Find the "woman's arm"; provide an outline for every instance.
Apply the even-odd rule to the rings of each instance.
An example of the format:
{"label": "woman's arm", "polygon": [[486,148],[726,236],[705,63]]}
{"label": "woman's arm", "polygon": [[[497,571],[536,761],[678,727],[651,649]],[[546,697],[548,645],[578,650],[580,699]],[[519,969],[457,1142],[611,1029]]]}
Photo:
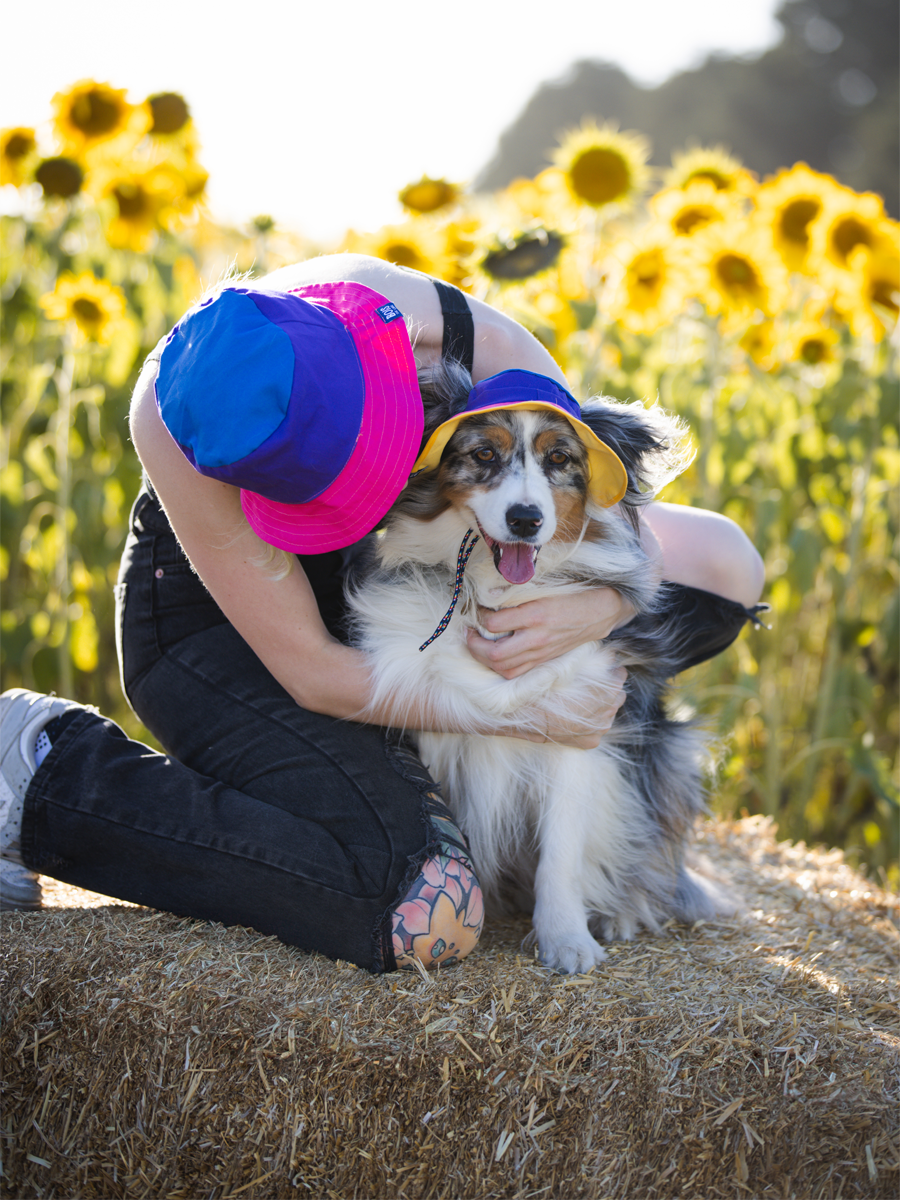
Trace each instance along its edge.
{"label": "woman's arm", "polygon": [[[383,260],[361,255],[344,254],[324,256],[280,269],[263,279],[260,286],[284,291],[307,284],[348,280],[366,285],[392,301],[413,324],[412,339],[418,366],[434,365],[440,358],[443,338],[443,318],[437,291],[430,277],[398,267]],[[473,379],[475,383],[505,369],[518,368],[546,375],[567,388],[567,382],[558,365],[541,343],[516,321],[481,301],[469,296],[467,300],[473,315],[475,340]]]}

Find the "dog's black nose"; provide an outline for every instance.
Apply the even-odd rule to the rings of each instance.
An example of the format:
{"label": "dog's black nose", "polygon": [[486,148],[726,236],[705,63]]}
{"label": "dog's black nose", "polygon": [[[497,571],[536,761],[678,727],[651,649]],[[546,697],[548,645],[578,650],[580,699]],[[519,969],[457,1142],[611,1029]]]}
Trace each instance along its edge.
{"label": "dog's black nose", "polygon": [[506,520],[508,527],[513,535],[518,538],[528,538],[535,535],[543,522],[542,512],[537,506],[517,504],[510,506],[506,514]]}

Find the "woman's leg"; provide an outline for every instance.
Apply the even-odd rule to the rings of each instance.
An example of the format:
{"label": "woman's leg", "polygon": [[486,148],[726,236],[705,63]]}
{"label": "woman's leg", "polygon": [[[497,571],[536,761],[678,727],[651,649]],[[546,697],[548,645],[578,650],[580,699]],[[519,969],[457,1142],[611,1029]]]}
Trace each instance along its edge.
{"label": "woman's leg", "polygon": [[[86,709],[72,709],[27,790],[20,838],[24,864],[71,883],[186,915],[249,925],[294,944],[379,971],[419,958],[426,967],[460,958],[474,946],[480,929],[482,901],[463,840],[417,759],[377,729],[300,710],[223,618],[187,566],[155,507],[143,502],[137,508],[119,590],[122,664],[126,693],[138,714],[173,755],[159,755],[126,738],[116,726]],[[414,931],[405,918],[413,901],[422,917]]]}

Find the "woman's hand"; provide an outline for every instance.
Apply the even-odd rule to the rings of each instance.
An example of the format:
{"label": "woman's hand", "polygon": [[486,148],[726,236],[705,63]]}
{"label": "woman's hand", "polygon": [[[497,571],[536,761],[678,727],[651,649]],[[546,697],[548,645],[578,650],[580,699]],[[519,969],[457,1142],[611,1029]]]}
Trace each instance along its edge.
{"label": "woman's hand", "polygon": [[[624,668],[617,668],[613,673],[613,680],[618,686],[616,691],[611,694],[608,688],[597,691],[596,704],[591,704],[578,711],[569,711],[564,715],[550,714],[538,707],[526,713],[530,723],[526,728],[503,730],[504,735],[540,743],[550,742],[579,749],[592,749],[599,745],[603,736],[611,727],[618,711],[626,699],[625,684],[628,675]],[[544,733],[536,730],[535,726],[545,726]]]}
{"label": "woman's hand", "polygon": [[617,591],[607,588],[596,588],[575,594],[542,597],[514,607],[494,610],[479,607],[478,619],[482,627],[495,634],[510,634],[497,642],[483,637],[474,628],[467,631],[468,648],[475,659],[507,679],[512,679],[542,663],[559,657],[579,645],[606,638],[613,630],[631,619],[635,609]]}

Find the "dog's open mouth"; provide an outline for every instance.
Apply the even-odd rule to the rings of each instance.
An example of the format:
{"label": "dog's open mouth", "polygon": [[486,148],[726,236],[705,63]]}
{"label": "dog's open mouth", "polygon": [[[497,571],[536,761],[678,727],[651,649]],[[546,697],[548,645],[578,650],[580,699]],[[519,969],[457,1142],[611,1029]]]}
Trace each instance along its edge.
{"label": "dog's open mouth", "polygon": [[492,553],[496,569],[506,581],[512,584],[523,584],[532,579],[535,573],[535,566],[540,547],[522,541],[512,542],[502,542],[494,539],[487,535],[479,523],[478,528],[485,543]]}

